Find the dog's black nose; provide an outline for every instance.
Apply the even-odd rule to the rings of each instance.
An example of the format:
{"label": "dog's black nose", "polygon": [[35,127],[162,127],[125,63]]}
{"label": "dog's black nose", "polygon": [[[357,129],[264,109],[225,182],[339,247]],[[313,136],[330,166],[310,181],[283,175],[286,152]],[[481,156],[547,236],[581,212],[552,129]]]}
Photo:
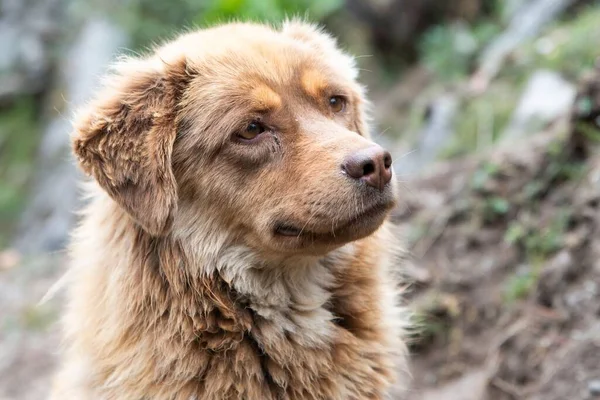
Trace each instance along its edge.
{"label": "dog's black nose", "polygon": [[355,179],[363,181],[369,185],[382,191],[384,190],[386,184],[390,182],[392,175],[392,168],[391,170],[392,158],[390,153],[378,145],[375,145],[368,148],[359,150],[347,156],[342,163],[342,170],[349,176]]}

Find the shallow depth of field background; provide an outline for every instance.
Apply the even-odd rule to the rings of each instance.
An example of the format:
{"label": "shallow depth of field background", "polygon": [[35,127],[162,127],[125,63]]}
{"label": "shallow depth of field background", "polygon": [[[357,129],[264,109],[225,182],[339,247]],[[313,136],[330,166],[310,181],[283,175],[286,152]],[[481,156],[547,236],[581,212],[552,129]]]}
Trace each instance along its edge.
{"label": "shallow depth of field background", "polygon": [[587,0],[215,0],[0,0],[0,400],[43,399],[46,395],[58,345],[57,318],[62,296],[40,306],[38,302],[63,271],[68,234],[76,220],[79,175],[71,158],[69,146],[70,119],[76,107],[90,98],[108,64],[119,54],[139,54],[184,30],[236,19],[277,23],[287,16],[301,16],[324,25],[357,60],[373,103],[374,137],[392,152],[397,178],[402,181],[402,201],[392,218],[403,227],[404,240],[415,260],[402,271],[410,285],[406,298],[419,328],[411,337],[414,385],[408,398],[419,400],[557,400],[600,399],[600,157],[597,148],[600,137],[600,2]]}

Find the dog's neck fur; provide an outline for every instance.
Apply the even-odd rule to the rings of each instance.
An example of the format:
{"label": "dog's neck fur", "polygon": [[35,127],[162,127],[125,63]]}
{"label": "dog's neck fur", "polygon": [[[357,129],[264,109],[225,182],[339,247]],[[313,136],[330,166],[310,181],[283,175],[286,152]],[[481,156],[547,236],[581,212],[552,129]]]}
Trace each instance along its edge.
{"label": "dog's neck fur", "polygon": [[[170,285],[181,285],[173,280],[196,282],[209,278],[222,281],[237,297],[244,300],[244,305],[265,320],[269,320],[280,330],[279,334],[292,335],[297,342],[312,346],[323,345],[329,341],[334,316],[328,308],[335,282],[335,275],[352,255],[353,245],[349,244],[322,257],[310,256],[283,257],[266,261],[245,245],[236,242],[236,238],[228,236],[217,221],[211,218],[211,213],[186,212],[184,207],[174,222],[173,233],[165,238],[154,239],[140,229],[129,216],[104,193],[98,191],[93,195],[95,204],[89,205],[93,210],[110,210],[104,217],[112,219],[111,224],[121,244],[122,253],[118,256],[134,265],[122,265],[119,274],[139,274],[139,269],[145,269],[144,265],[135,265],[141,259],[130,253],[138,248],[130,243],[158,241],[163,243],[163,248],[177,247],[185,278],[161,269],[170,268],[164,265],[158,265]],[[160,252],[161,246],[150,245],[153,252]],[[149,255],[159,260],[164,258],[159,254]],[[191,286],[188,290],[198,290]],[[98,215],[96,211],[89,214]]]}
{"label": "dog's neck fur", "polygon": [[353,245],[349,244],[320,257],[311,255],[271,257],[268,261],[246,245],[235,242],[236,238],[228,236],[221,223],[210,218],[211,212],[186,211],[184,207],[173,225],[177,233],[173,238],[183,244],[183,250],[192,270],[202,275],[219,277],[233,290],[247,301],[250,308],[261,317],[270,320],[286,334],[294,336],[299,342],[311,345],[319,345],[327,342],[330,335],[330,322],[335,318],[326,307],[331,298],[331,290],[335,285],[333,265],[344,265],[344,259],[352,255]]}
{"label": "dog's neck fur", "polygon": [[[157,398],[189,399],[209,389],[203,382],[216,382],[208,370],[213,355],[231,354],[231,358],[219,356],[213,360],[221,360],[218,382],[230,382],[222,376],[227,370],[232,382],[240,378],[236,359],[245,368],[254,368],[252,374],[243,373],[251,398],[271,398],[265,393],[275,393],[296,382],[310,382],[316,398],[347,398],[346,391],[370,396],[389,384],[395,375],[396,357],[403,352],[393,286],[386,277],[389,258],[380,251],[380,239],[356,242],[338,249],[323,257],[295,257],[266,263],[253,251],[229,237],[205,216],[176,219],[173,233],[167,237],[157,238],[149,236],[104,193],[97,189],[91,195],[92,201],[84,212],[82,224],[76,232],[71,250],[76,262],[70,270],[69,311],[65,317],[70,365],[78,371],[64,370],[69,380],[76,379],[74,386],[100,388],[107,397],[97,394],[72,398]],[[317,384],[322,374],[332,374],[334,388]],[[273,375],[282,381],[272,384]],[[293,390],[306,390],[302,384]]]}

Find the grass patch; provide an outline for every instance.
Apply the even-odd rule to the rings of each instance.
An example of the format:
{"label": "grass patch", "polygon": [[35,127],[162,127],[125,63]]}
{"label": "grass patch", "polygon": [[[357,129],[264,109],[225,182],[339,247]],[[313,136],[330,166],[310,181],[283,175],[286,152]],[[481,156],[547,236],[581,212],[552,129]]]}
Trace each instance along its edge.
{"label": "grass patch", "polygon": [[526,271],[517,274],[510,277],[505,284],[503,295],[505,302],[512,303],[527,298],[537,282],[539,275],[539,268],[533,268],[529,267]]}
{"label": "grass patch", "polygon": [[564,243],[564,236],[567,231],[569,223],[571,219],[571,213],[567,208],[558,210],[554,217],[547,226],[543,227],[532,226],[528,226],[518,221],[513,221],[508,227],[504,236],[504,241],[509,244],[519,246],[523,249],[528,260],[531,261],[538,259],[546,259],[555,252],[561,249]]}
{"label": "grass patch", "polygon": [[566,208],[557,211],[553,219],[545,227],[527,226],[523,222],[515,221],[509,224],[504,236],[504,241],[509,244],[518,246],[524,251],[527,268],[508,278],[505,284],[504,293],[504,300],[510,303],[526,298],[537,283],[543,265],[551,256],[562,248],[571,218],[571,211]]}

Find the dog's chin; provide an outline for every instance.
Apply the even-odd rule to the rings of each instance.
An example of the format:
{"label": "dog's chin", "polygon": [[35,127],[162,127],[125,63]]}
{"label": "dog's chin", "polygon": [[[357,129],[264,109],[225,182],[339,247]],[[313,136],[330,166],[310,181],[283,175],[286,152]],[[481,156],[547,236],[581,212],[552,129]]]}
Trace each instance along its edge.
{"label": "dog's chin", "polygon": [[395,204],[394,200],[374,205],[345,219],[333,221],[316,225],[310,225],[305,222],[281,219],[276,221],[272,226],[272,239],[280,249],[289,251],[315,253],[327,251],[353,241],[361,239],[375,232],[382,224]]}

